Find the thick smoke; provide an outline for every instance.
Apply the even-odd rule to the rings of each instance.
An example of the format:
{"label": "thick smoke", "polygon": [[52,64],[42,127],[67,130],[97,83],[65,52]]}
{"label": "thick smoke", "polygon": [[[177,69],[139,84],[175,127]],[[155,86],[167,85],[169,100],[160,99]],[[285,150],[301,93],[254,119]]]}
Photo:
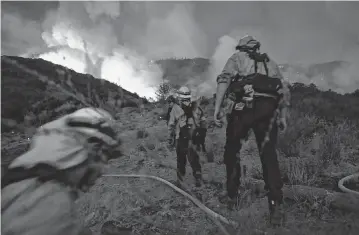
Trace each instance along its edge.
{"label": "thick smoke", "polygon": [[193,17],[193,6],[189,4],[185,4],[175,4],[164,17],[158,17],[150,11],[149,21],[145,31],[144,40],[141,41],[139,46],[144,50],[147,55],[154,59],[169,58],[183,58],[206,57],[206,37]]}
{"label": "thick smoke", "polygon": [[160,68],[149,62],[154,59],[172,57],[205,57],[206,37],[194,20],[193,13],[193,8],[192,4],[160,3],[144,3],[130,2],[126,3],[112,2],[60,2],[57,8],[47,12],[42,23],[27,20],[16,14],[6,14],[2,15],[3,35],[8,36],[7,42],[13,42],[14,46],[7,44],[7,50],[20,56],[39,57],[66,66],[82,73],[89,73],[97,77],[102,77],[116,83],[129,90],[144,96],[154,97],[154,91],[152,87],[162,81]]}
{"label": "thick smoke", "polygon": [[[61,2],[58,9],[48,12],[46,19],[43,23],[44,32],[42,35],[45,42],[50,47],[61,45],[68,47],[55,52],[52,52],[39,56],[49,60],[63,59],[62,64],[67,65],[71,63],[73,68],[79,72],[84,72],[91,73],[95,76],[99,76],[120,85],[124,88],[132,92],[136,92],[145,97],[154,97],[153,83],[160,80],[161,74],[160,69],[150,65],[148,60],[144,57],[129,49],[120,44],[116,32],[116,23],[120,17],[120,2],[83,2],[79,3]],[[75,64],[70,60],[75,60],[82,64]],[[99,68],[90,68],[95,65],[99,66]],[[74,50],[81,53],[75,53]],[[101,63],[97,63],[100,59]]]}
{"label": "thick smoke", "polygon": [[[255,18],[248,16],[244,23],[239,22],[238,27],[227,35],[221,37],[211,59],[212,63],[211,72],[209,76],[211,80],[205,85],[211,84],[223,67],[225,63],[234,51],[234,45],[238,38],[247,34],[255,36],[262,44],[261,51],[266,52],[279,64],[291,64],[284,74],[291,82],[314,83],[319,88],[325,90],[331,89],[340,93],[352,92],[359,88],[359,25],[353,22],[358,22],[359,3],[335,3],[329,2],[314,3],[304,2],[271,2],[251,5],[251,10],[258,13],[261,8],[263,15],[254,14]],[[309,68],[320,68],[321,73],[308,75]],[[320,64],[333,61],[339,62],[332,65],[336,67],[320,66]],[[248,7],[238,8],[238,14],[246,14]],[[342,61],[348,63],[340,63]]]}
{"label": "thick smoke", "polygon": [[[33,32],[29,27],[30,33],[34,33],[34,38],[39,46],[33,47],[37,44],[32,41],[26,42],[27,38],[24,34],[18,34],[14,28],[24,28],[32,23],[19,22],[21,17],[9,14],[2,20],[10,18],[8,26],[13,38],[21,39],[15,45],[20,45],[24,40],[26,44],[19,51],[22,56],[38,57],[69,67],[80,73],[89,73],[95,76],[104,78],[120,85],[126,89],[147,97],[155,97],[155,88],[162,80],[162,72],[159,66],[153,63],[154,59],[173,57],[177,58],[188,57],[204,57],[206,48],[206,38],[193,18],[193,5],[185,3],[156,3],[118,2],[59,2],[58,8],[48,11],[42,23],[30,25],[38,30]],[[41,47],[41,41],[46,45]],[[11,17],[16,19],[11,21]]]}

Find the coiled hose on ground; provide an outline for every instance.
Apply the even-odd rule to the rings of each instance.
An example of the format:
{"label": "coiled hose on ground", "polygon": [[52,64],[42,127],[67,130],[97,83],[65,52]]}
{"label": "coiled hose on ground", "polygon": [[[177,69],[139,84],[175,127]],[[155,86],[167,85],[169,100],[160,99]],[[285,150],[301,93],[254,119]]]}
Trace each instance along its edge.
{"label": "coiled hose on ground", "polygon": [[355,174],[350,175],[343,178],[338,182],[338,185],[339,189],[345,193],[347,193],[354,194],[359,196],[359,192],[349,189],[343,185],[348,182],[355,181],[359,182],[359,173],[355,173]]}

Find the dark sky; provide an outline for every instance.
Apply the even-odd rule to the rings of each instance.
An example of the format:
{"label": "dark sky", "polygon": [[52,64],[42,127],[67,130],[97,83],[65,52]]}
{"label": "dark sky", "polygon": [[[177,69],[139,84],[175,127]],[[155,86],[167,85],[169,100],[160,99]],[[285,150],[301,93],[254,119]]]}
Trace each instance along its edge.
{"label": "dark sky", "polygon": [[[172,50],[174,55],[186,54],[182,47],[186,47],[193,52],[186,53],[190,56],[203,56],[208,57],[212,55],[218,43],[218,39],[224,35],[239,36],[248,33],[254,34],[262,41],[263,49],[269,52],[280,61],[301,61],[305,60],[324,61],[343,59],[354,47],[358,47],[359,35],[359,2],[196,2],[186,3],[185,9],[175,8],[176,2],[159,2],[155,3],[133,2],[122,2],[119,17],[106,21],[114,27],[116,36],[119,44],[128,44],[142,52],[150,51],[149,47],[158,50],[159,45],[153,40],[162,40],[162,46],[168,36],[168,41],[179,41],[169,44],[167,50]],[[31,47],[42,45],[41,33],[44,29],[44,21],[48,15],[49,10],[57,10],[59,6],[58,2],[44,2],[2,2],[2,49],[5,54],[21,54]],[[82,3],[67,2],[72,9],[71,18],[81,21],[82,16],[80,7],[71,7]],[[166,25],[156,27],[154,18],[161,18],[168,21]],[[178,32],[179,36],[173,33],[165,34],[169,28]],[[176,53],[176,46],[181,49],[182,53]],[[78,15],[76,9],[80,12]]]}

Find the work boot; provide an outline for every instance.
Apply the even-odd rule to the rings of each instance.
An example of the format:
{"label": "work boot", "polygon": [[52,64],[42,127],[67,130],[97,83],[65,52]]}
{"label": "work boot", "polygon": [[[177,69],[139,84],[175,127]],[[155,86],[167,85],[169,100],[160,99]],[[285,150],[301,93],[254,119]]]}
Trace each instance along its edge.
{"label": "work boot", "polygon": [[283,204],[281,203],[279,203],[273,200],[269,200],[270,221],[270,224],[273,226],[277,227],[282,225],[284,221],[284,211]]}
{"label": "work boot", "polygon": [[236,208],[237,204],[237,197],[233,198],[228,197],[227,200],[228,200],[227,203],[227,208],[232,211]]}
{"label": "work boot", "polygon": [[192,175],[194,175],[195,181],[195,186],[197,187],[201,187],[202,183],[203,179],[202,181],[202,176],[201,172],[196,172]]}
{"label": "work boot", "polygon": [[227,206],[228,209],[232,211],[234,210],[237,204],[237,197],[232,197],[234,198],[229,197],[227,194],[223,194],[219,196],[219,202]]}
{"label": "work boot", "polygon": [[178,171],[177,172],[177,182],[176,182],[178,187],[182,188],[182,186],[184,179],[185,174],[183,174]]}

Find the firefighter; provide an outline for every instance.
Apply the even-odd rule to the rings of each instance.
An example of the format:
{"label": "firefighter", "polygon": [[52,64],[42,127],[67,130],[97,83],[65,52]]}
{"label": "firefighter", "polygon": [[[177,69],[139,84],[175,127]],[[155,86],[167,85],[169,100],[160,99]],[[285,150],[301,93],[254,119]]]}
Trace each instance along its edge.
{"label": "firefighter", "polygon": [[188,87],[182,86],[177,92],[177,97],[178,103],[174,103],[170,116],[168,124],[169,132],[169,142],[171,142],[172,136],[175,135],[176,139],[177,169],[177,182],[181,185],[186,172],[185,173],[187,158],[192,168],[193,174],[195,180],[195,184],[198,188],[202,183],[202,172],[198,154],[195,148],[193,141],[194,134],[198,128],[205,128],[206,124],[206,119],[203,112],[198,105],[194,105],[191,101],[191,92]]}
{"label": "firefighter", "polygon": [[277,158],[276,149],[276,143],[278,131],[278,127],[284,132],[286,124],[287,109],[289,105],[289,90],[284,81],[278,66],[268,55],[259,51],[260,47],[260,42],[251,36],[248,35],[240,39],[235,52],[227,61],[221,73],[217,78],[217,87],[214,116],[214,120],[217,126],[222,126],[223,109],[221,111],[221,106],[226,95],[230,104],[226,114],[227,121],[225,151],[223,156],[227,175],[227,197],[230,208],[235,204],[239,188],[241,171],[240,163],[240,159],[236,157],[242,146],[242,142],[247,136],[250,129],[254,131],[262,165],[265,188],[268,192],[267,196],[269,205],[270,217],[270,222],[274,225],[278,225],[282,222],[283,216],[283,195],[282,190],[283,184]]}
{"label": "firefighter", "polygon": [[78,224],[74,204],[79,192],[88,190],[100,176],[104,165],[109,158],[120,156],[120,142],[111,123],[112,117],[105,110],[90,108],[83,108],[44,125],[38,129],[32,140],[29,151],[13,160],[8,167],[2,180],[1,212],[2,216],[1,226],[3,235],[37,235],[41,234],[52,235],[77,235],[84,231]]}

